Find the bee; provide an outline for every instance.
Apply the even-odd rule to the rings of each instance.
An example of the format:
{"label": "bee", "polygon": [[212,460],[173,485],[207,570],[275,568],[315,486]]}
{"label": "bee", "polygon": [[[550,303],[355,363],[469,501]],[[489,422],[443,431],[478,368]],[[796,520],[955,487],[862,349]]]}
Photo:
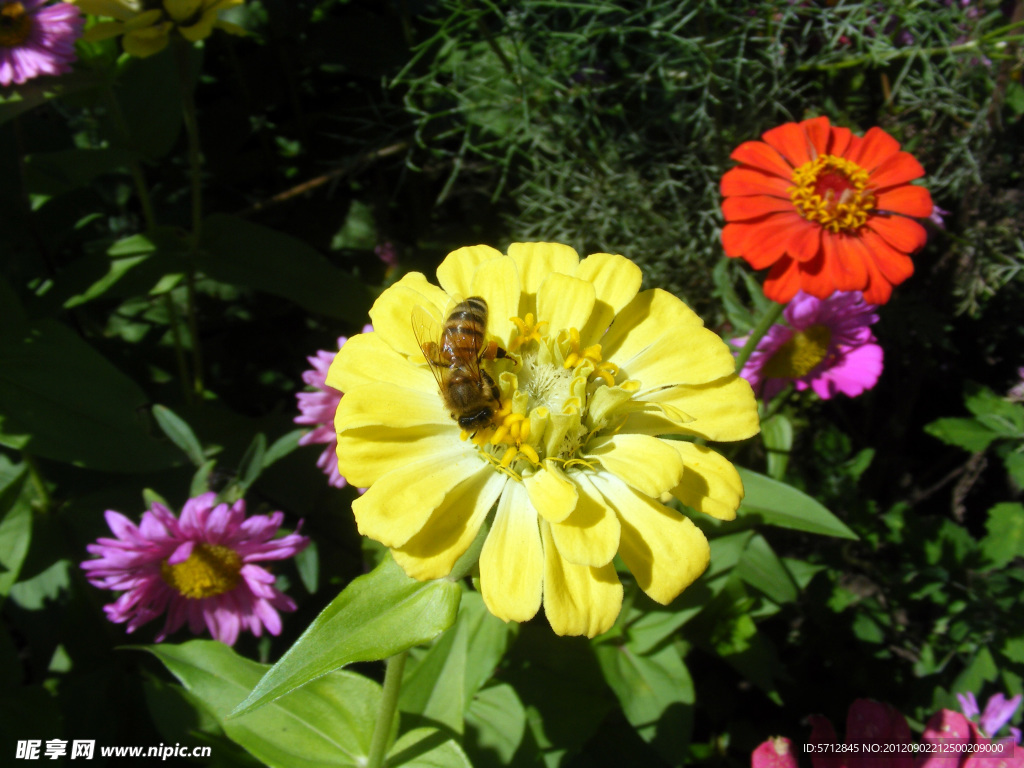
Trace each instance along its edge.
{"label": "bee", "polygon": [[507,352],[494,341],[485,342],[488,313],[487,303],[483,298],[474,296],[456,304],[439,330],[437,323],[425,309],[416,306],[412,317],[413,331],[419,346],[438,384],[440,393],[453,418],[464,431],[474,432],[490,426],[495,412],[500,406],[499,389],[489,374],[480,367],[481,360],[507,357]]}

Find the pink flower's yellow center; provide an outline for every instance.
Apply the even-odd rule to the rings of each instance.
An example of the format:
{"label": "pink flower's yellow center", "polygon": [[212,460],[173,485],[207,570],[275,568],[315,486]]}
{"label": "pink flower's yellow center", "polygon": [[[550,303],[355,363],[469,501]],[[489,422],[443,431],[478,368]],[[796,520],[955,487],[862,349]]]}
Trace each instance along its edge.
{"label": "pink flower's yellow center", "polygon": [[875,206],[875,196],[868,188],[869,173],[852,161],[831,155],[824,155],[802,165],[793,171],[792,180],[794,185],[788,189],[791,200],[803,218],[820,224],[831,232],[854,231],[865,223],[869,213]]}
{"label": "pink flower's yellow center", "polygon": [[21,2],[0,3],[0,47],[12,48],[21,45],[30,35],[32,28],[32,20]]}
{"label": "pink flower's yellow center", "polygon": [[161,575],[164,581],[184,597],[192,599],[199,599],[213,597],[233,590],[239,582],[242,563],[241,556],[234,550],[226,546],[206,544],[196,544],[188,560],[172,566],[166,560],[161,567]]}
{"label": "pink flower's yellow center", "polygon": [[789,340],[779,348],[764,367],[764,378],[779,378],[798,379],[807,375],[826,358],[832,334],[826,325],[813,325],[802,331],[796,331]]}

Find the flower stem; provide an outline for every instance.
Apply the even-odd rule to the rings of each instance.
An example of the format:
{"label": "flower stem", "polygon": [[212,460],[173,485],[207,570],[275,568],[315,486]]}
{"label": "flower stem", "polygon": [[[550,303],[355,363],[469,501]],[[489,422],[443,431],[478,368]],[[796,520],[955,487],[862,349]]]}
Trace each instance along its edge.
{"label": "flower stem", "polygon": [[783,310],[783,305],[773,302],[772,306],[762,317],[751,333],[736,359],[736,367],[737,373],[741,371],[759,342],[778,319]]}
{"label": "flower stem", "polygon": [[[188,154],[191,188],[191,206],[192,226],[190,238],[190,256],[194,259],[198,250],[201,236],[202,220],[202,160],[197,113],[190,82],[189,61],[189,45],[183,40],[175,40],[174,53],[176,58],[183,110],[183,118],[188,144]],[[192,263],[186,276],[186,304],[187,322],[192,342],[193,388],[195,393],[201,394],[203,390],[202,358],[195,304],[195,269]]]}
{"label": "flower stem", "polygon": [[389,744],[389,736],[396,711],[404,667],[408,654],[408,650],[404,650],[387,659],[385,676],[380,707],[374,728],[366,768],[383,768],[386,754]]}

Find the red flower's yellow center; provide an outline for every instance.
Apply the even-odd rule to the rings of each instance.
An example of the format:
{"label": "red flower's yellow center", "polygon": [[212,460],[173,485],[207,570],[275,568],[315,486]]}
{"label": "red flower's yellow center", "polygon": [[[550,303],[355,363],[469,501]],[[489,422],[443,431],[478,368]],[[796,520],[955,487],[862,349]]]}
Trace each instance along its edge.
{"label": "red flower's yellow center", "polygon": [[794,333],[790,339],[778,349],[764,367],[764,378],[780,378],[797,379],[807,375],[827,357],[831,336],[831,332],[827,326],[818,324]]}
{"label": "red flower's yellow center", "polygon": [[21,45],[28,38],[32,28],[32,20],[21,2],[0,3],[0,47],[12,48]]}
{"label": "red flower's yellow center", "polygon": [[810,221],[818,223],[832,232],[854,231],[866,222],[868,214],[875,206],[875,197],[867,187],[869,172],[849,160],[831,155],[824,155],[802,165],[793,171],[792,178],[794,185],[787,190],[801,216]]}
{"label": "red flower's yellow center", "polygon": [[197,544],[187,560],[174,566],[165,561],[161,567],[161,576],[166,583],[186,598],[197,599],[213,597],[233,590],[239,582],[242,563],[241,556],[234,550],[226,546],[205,544]]}

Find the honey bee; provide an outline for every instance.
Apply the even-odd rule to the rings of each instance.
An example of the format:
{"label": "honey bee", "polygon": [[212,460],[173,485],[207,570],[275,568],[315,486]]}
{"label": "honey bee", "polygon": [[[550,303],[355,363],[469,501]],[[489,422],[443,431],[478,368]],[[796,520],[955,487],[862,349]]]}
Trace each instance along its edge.
{"label": "honey bee", "polygon": [[454,305],[441,328],[425,309],[416,306],[412,317],[413,331],[420,348],[438,384],[440,393],[453,418],[464,431],[474,432],[490,426],[495,412],[500,406],[499,389],[489,374],[480,367],[481,360],[507,357],[507,352],[494,341],[485,342],[488,312],[487,302],[482,297],[471,297]]}

